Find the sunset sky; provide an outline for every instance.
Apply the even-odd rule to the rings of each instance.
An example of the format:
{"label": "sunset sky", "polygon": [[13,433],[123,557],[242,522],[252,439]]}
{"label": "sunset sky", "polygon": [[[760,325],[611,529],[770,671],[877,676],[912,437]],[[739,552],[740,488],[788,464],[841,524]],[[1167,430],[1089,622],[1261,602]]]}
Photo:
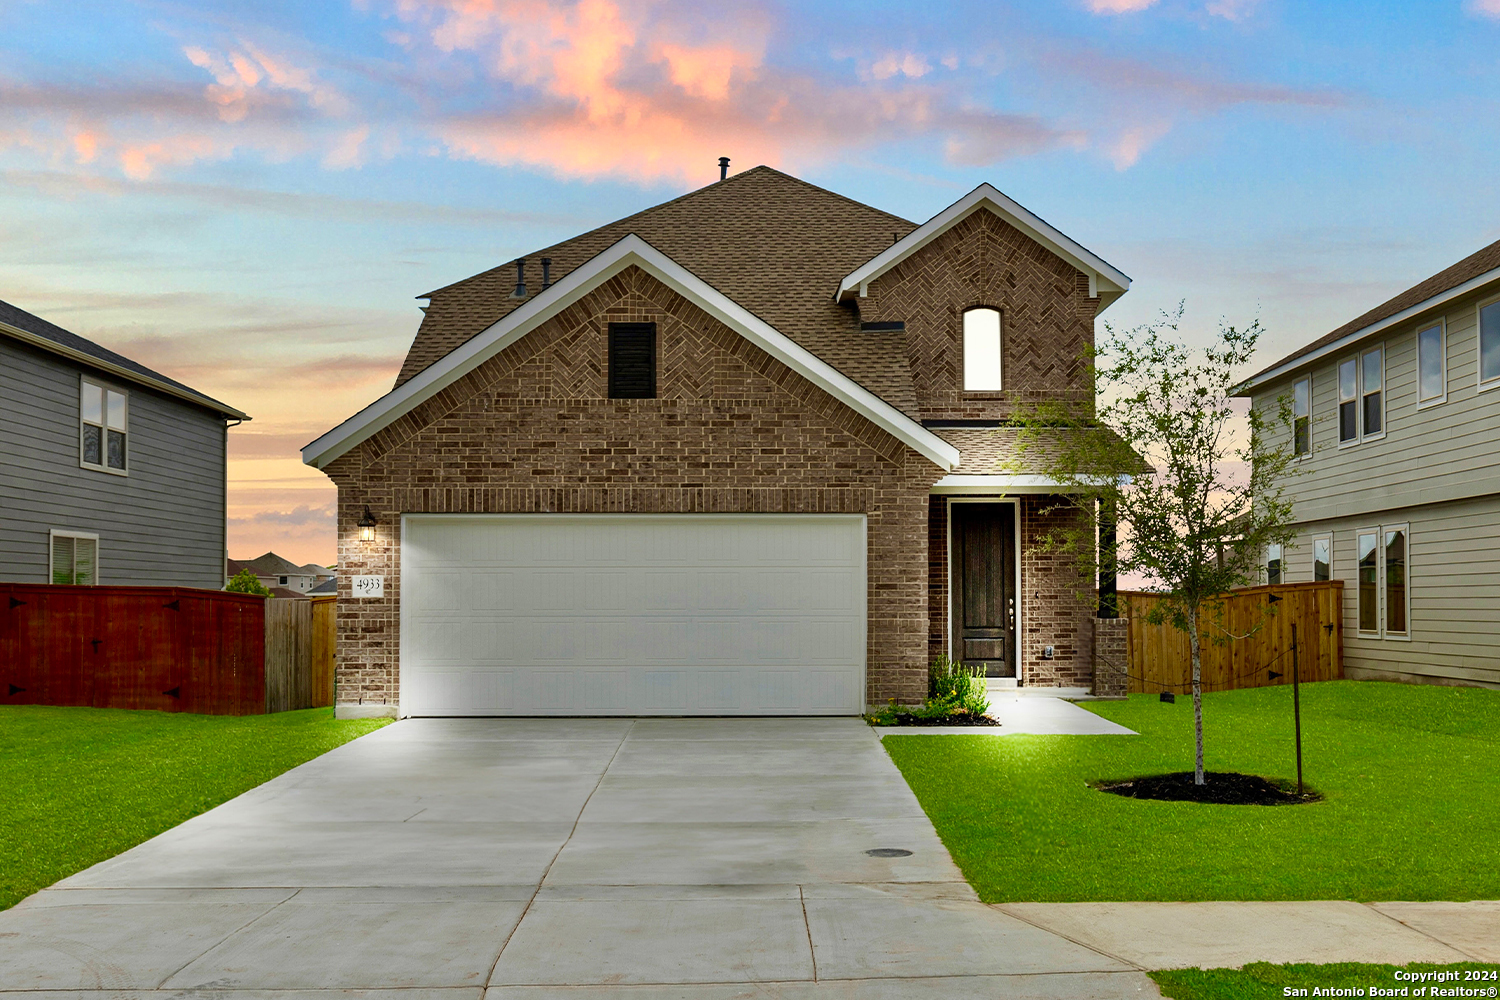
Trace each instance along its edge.
{"label": "sunset sky", "polygon": [[332,484],[299,461],[299,447],[387,390],[419,321],[417,295],[714,180],[720,154],[738,170],[764,163],[919,222],[987,180],[1133,277],[1134,289],[1104,318],[1132,326],[1185,298],[1194,334],[1258,316],[1267,328],[1266,362],[1500,236],[1500,0],[1427,0],[1399,3],[1269,0],[1072,0],[795,4],[604,0],[405,0],[107,3],[0,0],[0,297],[250,412],[255,420],[230,432],[229,539],[235,558],[274,550],[296,561],[334,561]]}

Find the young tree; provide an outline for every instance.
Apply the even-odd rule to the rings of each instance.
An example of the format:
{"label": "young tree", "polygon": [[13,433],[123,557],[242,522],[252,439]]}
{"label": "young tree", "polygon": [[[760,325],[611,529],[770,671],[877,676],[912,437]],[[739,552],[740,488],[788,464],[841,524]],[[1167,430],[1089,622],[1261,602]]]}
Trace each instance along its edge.
{"label": "young tree", "polygon": [[[1034,471],[1038,466],[1069,491],[1066,499],[1083,513],[1074,526],[1047,539],[1049,545],[1073,553],[1090,578],[1096,561],[1112,561],[1119,573],[1144,575],[1163,592],[1147,617],[1154,624],[1167,622],[1187,634],[1191,653],[1196,783],[1204,785],[1201,662],[1201,628],[1216,623],[1224,639],[1222,593],[1257,582],[1259,556],[1269,544],[1290,542],[1290,505],[1281,487],[1292,459],[1291,448],[1269,441],[1276,424],[1290,424],[1290,402],[1284,399],[1274,414],[1249,410],[1243,433],[1236,433],[1241,416],[1232,398],[1235,377],[1249,362],[1262,331],[1257,321],[1245,329],[1222,325],[1216,342],[1199,353],[1177,339],[1183,306],[1154,323],[1121,333],[1106,324],[1102,347],[1089,359],[1100,407],[1094,419],[1062,407],[1042,407],[1020,420],[1021,460]],[[1110,551],[1096,551],[1098,512],[1112,513],[1122,538]]]}
{"label": "young tree", "polygon": [[250,569],[246,568],[239,571],[224,588],[227,592],[243,593],[263,597],[270,597],[272,592],[263,585]]}

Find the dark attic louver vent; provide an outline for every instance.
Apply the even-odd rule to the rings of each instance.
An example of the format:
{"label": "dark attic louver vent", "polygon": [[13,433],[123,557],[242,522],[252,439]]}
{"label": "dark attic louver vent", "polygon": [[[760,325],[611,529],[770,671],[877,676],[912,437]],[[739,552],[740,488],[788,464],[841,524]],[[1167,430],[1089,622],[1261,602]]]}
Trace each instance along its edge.
{"label": "dark attic louver vent", "polygon": [[656,325],[652,323],[610,323],[609,328],[609,361],[608,386],[610,398],[656,398]]}

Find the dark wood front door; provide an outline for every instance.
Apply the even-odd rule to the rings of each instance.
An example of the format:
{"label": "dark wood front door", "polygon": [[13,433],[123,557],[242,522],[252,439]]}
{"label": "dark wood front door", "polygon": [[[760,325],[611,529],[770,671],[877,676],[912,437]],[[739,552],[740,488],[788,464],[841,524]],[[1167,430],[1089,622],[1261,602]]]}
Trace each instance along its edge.
{"label": "dark wood front door", "polygon": [[952,524],[954,607],[954,658],[970,666],[982,666],[989,677],[1015,677],[1015,628],[1018,596],[1016,592],[1015,504],[954,502],[950,504]]}

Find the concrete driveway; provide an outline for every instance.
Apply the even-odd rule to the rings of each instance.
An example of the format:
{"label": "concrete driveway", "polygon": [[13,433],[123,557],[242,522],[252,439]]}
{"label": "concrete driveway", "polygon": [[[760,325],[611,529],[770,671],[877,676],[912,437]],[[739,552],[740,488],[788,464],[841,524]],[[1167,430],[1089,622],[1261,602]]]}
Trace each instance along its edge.
{"label": "concrete driveway", "polygon": [[400,990],[493,1000],[608,996],[726,1000],[737,997],[1119,997],[1157,994],[1151,982],[1134,968],[977,901],[874,734],[859,720],[722,719],[474,720],[402,721],[338,749],[0,914],[0,991],[205,991]]}

